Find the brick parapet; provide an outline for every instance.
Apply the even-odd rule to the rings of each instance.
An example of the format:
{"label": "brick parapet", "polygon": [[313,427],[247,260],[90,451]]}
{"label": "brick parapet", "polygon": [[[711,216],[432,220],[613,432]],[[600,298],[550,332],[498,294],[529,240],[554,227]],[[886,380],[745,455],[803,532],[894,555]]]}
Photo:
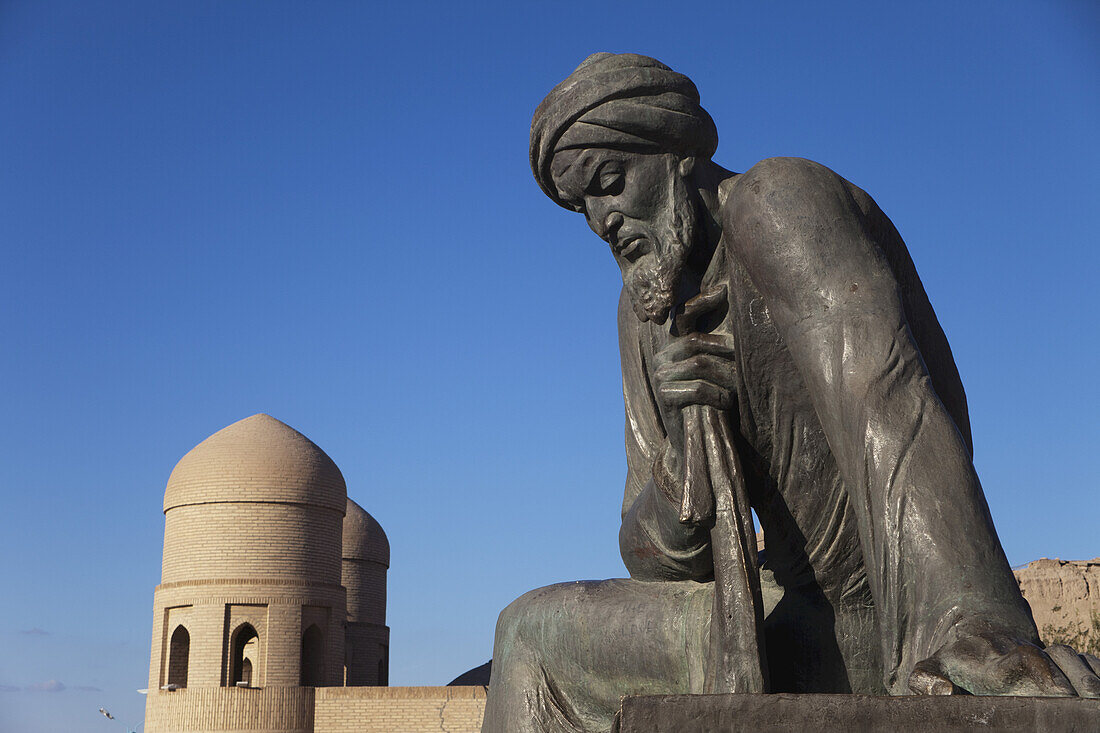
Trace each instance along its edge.
{"label": "brick parapet", "polygon": [[315,698],[314,733],[419,733],[423,731],[443,731],[447,733],[476,733],[480,731],[485,708],[486,688],[478,687],[354,687],[317,689]]}
{"label": "brick parapet", "polygon": [[479,733],[484,714],[487,688],[478,686],[462,687],[443,687],[270,688],[262,689],[216,688],[187,689],[169,692],[151,690],[147,700],[145,728],[150,733],[218,733],[233,731],[284,733],[420,733],[430,731],[449,733]]}
{"label": "brick parapet", "polygon": [[234,688],[190,688],[171,692],[150,690],[146,705],[145,730],[149,733],[215,733],[223,731],[269,731],[273,733],[313,733],[315,712],[314,688],[289,687],[285,688],[246,689]]}

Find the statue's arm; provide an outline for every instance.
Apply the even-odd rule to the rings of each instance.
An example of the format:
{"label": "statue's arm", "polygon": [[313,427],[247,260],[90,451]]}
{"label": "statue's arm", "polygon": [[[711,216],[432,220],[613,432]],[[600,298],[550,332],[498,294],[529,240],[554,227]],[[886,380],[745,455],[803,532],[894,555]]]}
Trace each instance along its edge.
{"label": "statue's arm", "polygon": [[734,181],[722,213],[727,242],[766,300],[771,317],[799,369],[858,516],[862,548],[877,609],[888,688],[905,693],[908,670],[958,633],[960,626],[979,619],[1010,630],[1026,639],[1035,639],[1035,628],[1011,575],[972,462],[969,447],[938,396],[907,320],[898,282],[872,232],[876,229],[853,197],[853,187],[827,168],[802,159],[767,159]]}
{"label": "statue's arm", "polygon": [[[621,555],[632,578],[648,580],[708,579],[713,573],[708,532],[679,523],[679,505],[674,496],[671,479],[663,480],[658,456],[666,449],[668,441],[649,384],[648,367],[641,340],[641,325],[630,306],[626,293],[621,296],[618,319],[626,421],[625,438],[628,467],[619,538]],[[658,473],[655,481],[654,468],[656,463]]]}

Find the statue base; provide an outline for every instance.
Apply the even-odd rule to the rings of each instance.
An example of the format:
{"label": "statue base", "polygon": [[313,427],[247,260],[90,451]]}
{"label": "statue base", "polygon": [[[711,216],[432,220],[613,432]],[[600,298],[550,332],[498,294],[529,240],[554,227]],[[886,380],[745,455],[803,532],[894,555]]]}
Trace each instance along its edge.
{"label": "statue base", "polygon": [[763,733],[861,731],[922,732],[932,730],[943,732],[1002,731],[1026,731],[1091,732],[1100,731],[1100,699],[955,696],[932,697],[928,696],[887,697],[837,694],[728,694],[709,695],[636,696],[623,698],[615,733],[652,733],[656,731],[675,731],[679,733],[699,733],[749,731]]}

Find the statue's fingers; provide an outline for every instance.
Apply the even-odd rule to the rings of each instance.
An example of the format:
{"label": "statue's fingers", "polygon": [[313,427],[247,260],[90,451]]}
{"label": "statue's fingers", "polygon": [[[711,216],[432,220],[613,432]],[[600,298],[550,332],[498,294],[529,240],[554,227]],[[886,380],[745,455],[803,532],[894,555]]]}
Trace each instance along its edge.
{"label": "statue's fingers", "polygon": [[1064,645],[1054,645],[1046,647],[1045,651],[1061,670],[1080,697],[1100,698],[1100,680],[1089,664],[1076,653],[1071,647]]}
{"label": "statue's fingers", "polygon": [[723,284],[702,291],[695,296],[689,299],[684,305],[683,309],[685,314],[694,315],[707,312],[712,311],[727,303],[728,288]]}
{"label": "statue's fingers", "polygon": [[1100,676],[1100,658],[1088,653],[1082,653],[1081,656],[1091,669],[1094,674]]}
{"label": "statue's fingers", "polygon": [[734,359],[735,351],[729,337],[712,334],[702,334],[694,333],[674,341],[658,354],[658,361],[662,363],[668,363],[680,361],[696,354],[709,354],[730,360]]}
{"label": "statue's fingers", "polygon": [[708,354],[696,354],[680,361],[673,362],[662,365],[655,370],[655,377],[661,381],[671,381],[701,379],[711,382],[728,390],[734,388],[736,381],[736,367],[733,362]]}
{"label": "statue's fingers", "polygon": [[916,664],[908,679],[908,685],[911,691],[918,695],[946,695],[961,694],[962,690],[951,681],[944,672],[938,660],[932,659],[927,659]]}
{"label": "statue's fingers", "polygon": [[671,381],[663,383],[660,388],[660,394],[666,403],[678,407],[683,407],[689,405],[707,405],[722,409],[728,409],[732,407],[733,401],[731,394],[728,390],[705,380],[695,379],[693,380]]}
{"label": "statue's fingers", "polygon": [[723,308],[728,307],[727,287],[723,284],[703,291],[683,304],[681,311],[674,319],[674,327],[681,333],[693,330],[698,319],[706,314],[716,312]]}

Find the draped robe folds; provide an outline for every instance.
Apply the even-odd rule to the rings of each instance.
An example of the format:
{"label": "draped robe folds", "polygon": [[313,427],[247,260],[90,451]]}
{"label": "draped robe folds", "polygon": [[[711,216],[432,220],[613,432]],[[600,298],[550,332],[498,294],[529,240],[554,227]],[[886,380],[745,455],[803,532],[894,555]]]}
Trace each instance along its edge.
{"label": "draped robe folds", "polygon": [[[1038,644],[1034,623],[1011,574],[974,469],[965,396],[949,347],[904,244],[891,223],[868,195],[822,166],[801,159],[771,159],[724,183],[720,192],[722,237],[700,289],[726,286],[729,308],[717,331],[730,335],[736,348],[737,407],[728,413],[750,500],[764,530],[767,558],[763,571],[768,688],[772,692],[840,692],[905,694],[912,667],[957,636],[993,627]],[[618,316],[626,416],[627,475],[619,546],[631,579],[554,586],[526,595],[500,615],[485,730],[600,730],[607,727],[619,694],[723,691],[714,680],[698,680],[710,634],[715,633],[707,603],[713,596],[714,563],[709,529],[679,522],[678,478],[662,473],[667,440],[651,377],[655,355],[672,341],[668,324],[641,323],[623,293]],[[642,622],[613,613],[651,614],[660,628],[683,627],[663,665],[671,687],[654,683],[662,670],[621,670],[614,660],[593,664],[576,656],[634,658],[622,649],[659,643],[625,630]],[[624,606],[591,607],[614,595],[631,600]],[[606,683],[610,691],[601,701],[593,691]],[[607,677],[595,684],[584,675]]]}

